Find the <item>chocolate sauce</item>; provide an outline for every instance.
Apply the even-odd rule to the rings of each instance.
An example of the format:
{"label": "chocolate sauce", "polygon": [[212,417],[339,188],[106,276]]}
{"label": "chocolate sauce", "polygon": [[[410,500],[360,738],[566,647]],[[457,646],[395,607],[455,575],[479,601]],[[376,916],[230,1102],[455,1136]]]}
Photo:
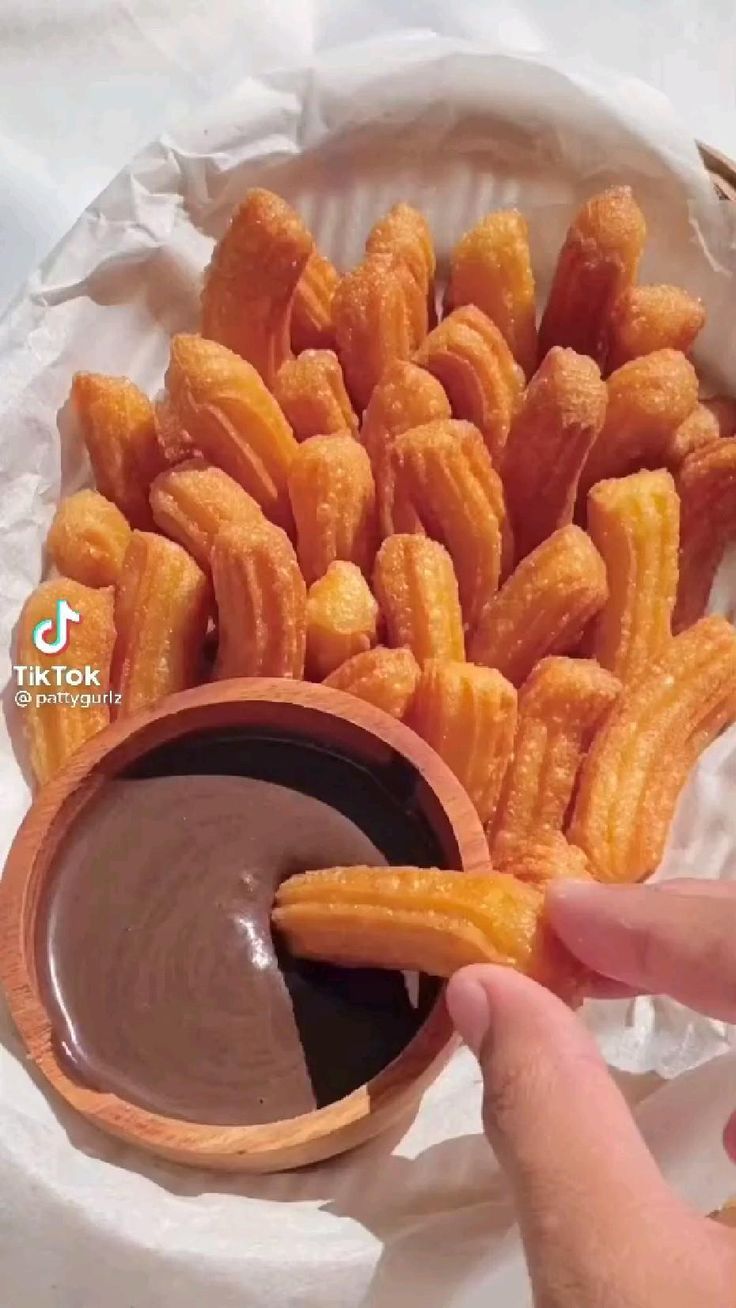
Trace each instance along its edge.
{"label": "chocolate sauce", "polygon": [[[212,1124],[254,1124],[290,1118],[339,1098],[369,1079],[396,1056],[421,1024],[435,989],[426,983],[418,1009],[411,1006],[400,974],[364,970],[350,971],[292,959],[271,938],[269,918],[276,887],[286,875],[313,867],[339,864],[436,861],[437,852],[418,815],[403,809],[370,774],[330,755],[315,769],[319,757],[300,744],[266,740],[248,745],[261,776],[204,774],[203,760],[231,771],[232,740],[180,748],[176,756],[182,775],[147,775],[168,764],[166,756],[138,768],[137,776],[110,782],[73,828],[59,852],[39,926],[38,954],[40,975],[58,1049],[71,1073],[84,1083],[165,1115]],[[270,779],[275,770],[288,785]]]}

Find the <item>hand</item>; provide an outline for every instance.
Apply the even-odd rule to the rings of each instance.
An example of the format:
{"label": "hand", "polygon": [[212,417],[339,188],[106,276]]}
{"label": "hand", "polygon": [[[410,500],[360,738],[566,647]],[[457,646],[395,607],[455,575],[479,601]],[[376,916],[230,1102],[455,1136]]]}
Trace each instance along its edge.
{"label": "hand", "polygon": [[[482,966],[462,969],[448,985],[448,1006],[458,1032],[478,1057],[485,1082],[484,1127],[513,1187],[537,1308],[733,1308],[736,1303],[736,1233],[692,1211],[667,1187],[593,1041],[571,1011],[555,996],[510,969]],[[590,992],[600,994],[666,993],[712,1016],[736,1022],[736,884],[679,881],[655,887],[606,887],[581,883],[555,884],[548,893],[548,920],[565,945],[597,974]],[[727,1148],[736,1160],[736,1116],[724,1131]]]}

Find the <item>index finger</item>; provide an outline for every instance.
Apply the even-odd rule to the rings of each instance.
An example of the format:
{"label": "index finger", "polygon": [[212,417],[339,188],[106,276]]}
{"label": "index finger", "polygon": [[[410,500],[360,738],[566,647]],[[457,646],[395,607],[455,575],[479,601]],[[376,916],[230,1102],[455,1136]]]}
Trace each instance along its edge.
{"label": "index finger", "polygon": [[[736,1021],[736,887],[733,883],[664,883],[660,886],[605,886],[588,883],[562,882],[551,885],[547,896],[547,920],[567,948],[591,970],[638,993],[665,994],[706,1015],[729,1022]],[[724,888],[716,892],[711,888],[717,884]]]}

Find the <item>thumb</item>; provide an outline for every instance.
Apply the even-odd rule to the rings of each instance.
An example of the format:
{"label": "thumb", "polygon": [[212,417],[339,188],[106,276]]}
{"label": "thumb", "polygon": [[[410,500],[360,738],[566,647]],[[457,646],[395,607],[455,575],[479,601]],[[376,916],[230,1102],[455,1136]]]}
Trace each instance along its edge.
{"label": "thumb", "polygon": [[[538,1304],[597,1303],[606,1282],[619,1287],[622,1277],[637,1276],[635,1250],[682,1226],[683,1240],[695,1218],[668,1189],[642,1139],[620,1091],[610,1077],[591,1037],[561,1001],[522,975],[501,967],[476,966],[463,969],[450,980],[446,999],[455,1028],[478,1057],[484,1080],[484,1125],[490,1141],[511,1182]],[[679,1240],[675,1240],[672,1257],[677,1261]]]}

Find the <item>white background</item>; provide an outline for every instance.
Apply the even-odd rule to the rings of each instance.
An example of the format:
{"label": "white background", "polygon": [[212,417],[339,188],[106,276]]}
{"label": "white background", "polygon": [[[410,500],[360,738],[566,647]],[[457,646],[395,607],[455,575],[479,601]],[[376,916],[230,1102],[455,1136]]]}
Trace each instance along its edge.
{"label": "white background", "polygon": [[736,6],[732,0],[483,0],[463,4],[459,17],[451,0],[0,0],[0,309],[81,212],[133,154],[172,123],[228,89],[246,73],[288,63],[306,63],[315,50],[404,27],[495,41],[513,48],[595,60],[644,79],[666,92],[694,135],[736,157]]}

